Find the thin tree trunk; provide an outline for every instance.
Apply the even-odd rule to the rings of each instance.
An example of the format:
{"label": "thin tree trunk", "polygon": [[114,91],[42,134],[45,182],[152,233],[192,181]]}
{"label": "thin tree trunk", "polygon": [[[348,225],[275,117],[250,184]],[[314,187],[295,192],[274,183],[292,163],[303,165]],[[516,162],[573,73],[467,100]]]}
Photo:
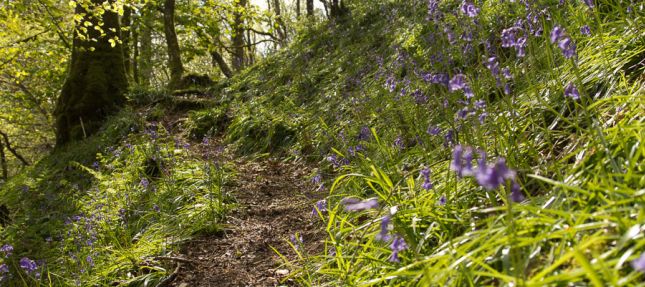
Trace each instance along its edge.
{"label": "thin tree trunk", "polygon": [[[69,73],[57,102],[54,114],[56,121],[56,141],[57,147],[74,140],[81,139],[98,131],[107,116],[119,110],[126,102],[125,94],[128,86],[124,63],[122,45],[115,40],[121,38],[119,19],[118,15],[114,12],[107,10],[100,16],[94,16],[83,8],[83,5],[76,5],[75,13],[84,17],[79,23],[89,22],[96,26],[101,26],[104,34],[94,29],[88,29],[87,36],[91,41],[83,40],[77,29],[74,35]],[[91,0],[90,6],[100,6],[104,4],[104,0]],[[113,4],[116,0],[108,0],[108,3]]]}
{"label": "thin tree trunk", "polygon": [[306,4],[307,16],[309,17],[313,16],[314,12],[314,0],[306,0]]}
{"label": "thin tree trunk", "polygon": [[181,80],[184,70],[181,60],[180,50],[175,29],[174,19],[175,9],[175,0],[164,0],[164,29],[167,45],[169,61],[170,79],[168,86],[169,89],[173,89],[177,88]]}
{"label": "thin tree trunk", "polygon": [[277,29],[281,44],[286,40],[286,28],[283,20],[282,19],[280,3],[280,0],[274,0],[274,9],[276,16],[276,24],[279,25]]}
{"label": "thin tree trunk", "polygon": [[233,73],[228,65],[225,61],[221,54],[217,51],[212,49],[211,54],[213,66],[217,65],[222,72],[227,78],[231,78],[233,74]]}
{"label": "thin tree trunk", "polygon": [[139,33],[138,29],[141,25],[135,25],[132,29],[133,51],[131,59],[132,71],[133,79],[135,83],[139,84],[140,82],[138,62],[139,52]]}
{"label": "thin tree trunk", "polygon": [[4,152],[4,147],[1,141],[0,143],[0,163],[2,170],[2,179],[4,179],[6,181],[8,178],[8,168],[7,163],[6,156]]}
{"label": "thin tree trunk", "polygon": [[235,0],[236,4],[234,14],[232,42],[233,46],[233,69],[238,72],[244,68],[245,58],[245,52],[244,48],[245,44],[245,37],[244,16],[242,12],[247,4],[247,0]]}
{"label": "thin tree trunk", "polygon": [[124,57],[124,62],[126,73],[129,79],[133,79],[132,68],[131,70],[132,65],[131,41],[132,14],[132,9],[129,5],[125,5],[121,23],[122,33],[122,46]]}
{"label": "thin tree trunk", "polygon": [[301,10],[301,0],[296,0],[296,18],[299,19],[301,15],[300,16]]}
{"label": "thin tree trunk", "polygon": [[140,32],[141,30],[141,50],[139,60],[140,81],[141,85],[145,87],[149,87],[150,85],[153,70],[152,65],[152,28],[154,17],[154,10],[149,3],[144,8],[142,12],[142,18]]}

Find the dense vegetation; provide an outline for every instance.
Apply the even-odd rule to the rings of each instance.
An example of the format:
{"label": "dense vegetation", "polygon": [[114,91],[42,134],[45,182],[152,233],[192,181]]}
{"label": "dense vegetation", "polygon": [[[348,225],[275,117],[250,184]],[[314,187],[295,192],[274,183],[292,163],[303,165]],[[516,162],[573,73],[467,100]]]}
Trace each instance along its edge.
{"label": "dense vegetation", "polygon": [[[293,279],[303,286],[588,286],[632,286],[643,284],[645,268],[645,111],[645,8],[642,3],[621,0],[573,1],[389,1],[368,0],[349,2],[343,12],[326,21],[301,21],[292,41],[228,79],[223,77],[208,87],[190,87],[175,93],[144,86],[131,88],[128,107],[110,119],[97,135],[58,150],[3,182],[0,202],[9,208],[0,237],[3,252],[2,281],[10,286],[89,286],[114,284],[148,286],[162,282],[172,271],[159,257],[180,246],[183,240],[202,234],[216,233],[236,197],[221,190],[235,176],[235,167],[223,161],[199,157],[192,148],[220,138],[233,146],[237,155],[272,156],[318,164],[318,172],[303,180],[315,182],[317,190],[294,190],[294,195],[305,192],[325,193],[326,199],[312,203],[312,218],[325,230],[324,247],[311,253],[295,235],[291,243],[298,260],[284,259]],[[165,116],[186,117],[178,126],[163,125]],[[197,91],[208,99],[184,97]]]}

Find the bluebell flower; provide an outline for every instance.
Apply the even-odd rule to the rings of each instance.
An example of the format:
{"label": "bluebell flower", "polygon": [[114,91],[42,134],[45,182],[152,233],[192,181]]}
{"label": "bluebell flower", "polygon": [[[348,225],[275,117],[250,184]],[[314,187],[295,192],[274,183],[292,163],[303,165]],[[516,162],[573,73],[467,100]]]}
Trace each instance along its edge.
{"label": "bluebell flower", "polygon": [[147,178],[142,178],[140,181],[140,185],[145,189],[147,189],[149,185],[149,182]]}
{"label": "bluebell flower", "polygon": [[480,10],[480,9],[475,6],[474,4],[464,1],[461,6],[461,12],[468,16],[472,18],[477,16]]}
{"label": "bluebell flower", "polygon": [[641,272],[645,273],[645,252],[643,253],[642,253],[640,257],[632,261],[631,264],[634,269]]}
{"label": "bluebell flower", "polygon": [[584,3],[590,8],[594,8],[595,6],[593,0],[584,0]]}
{"label": "bluebell flower", "polygon": [[502,70],[502,74],[504,77],[504,78],[508,79],[512,79],[512,74],[510,73],[510,69],[508,67],[504,67]]}
{"label": "bluebell flower", "polygon": [[393,240],[390,246],[392,253],[389,259],[390,262],[400,262],[400,260],[398,254],[402,251],[406,250],[408,247],[405,241],[400,235],[396,235]]}
{"label": "bluebell flower", "polygon": [[519,184],[517,182],[513,182],[512,184],[510,197],[512,201],[517,203],[521,202],[525,200],[525,196],[521,192]]}
{"label": "bluebell flower", "polygon": [[391,215],[387,215],[382,218],[380,226],[380,231],[376,236],[376,240],[381,241],[389,241],[390,237],[388,233],[388,227],[391,221]]}
{"label": "bluebell flower", "polygon": [[358,140],[362,141],[366,141],[370,140],[372,135],[370,130],[369,127],[365,126],[363,126],[360,131],[358,136]]}
{"label": "bluebell flower", "polygon": [[590,36],[591,35],[591,31],[589,26],[587,25],[585,25],[580,28],[580,30],[581,34],[586,36]]}
{"label": "bluebell flower", "polygon": [[441,131],[441,129],[437,126],[430,126],[429,128],[428,126],[427,133],[430,135],[434,136],[438,135]]}
{"label": "bluebell flower", "polygon": [[20,259],[19,264],[22,269],[27,273],[31,273],[37,270],[38,268],[36,262],[26,257],[24,257]]}
{"label": "bluebell flower", "polygon": [[475,173],[475,177],[478,183],[483,187],[488,190],[495,190],[507,180],[514,181],[515,177],[515,172],[507,168],[505,161],[503,158],[498,159],[497,163],[491,167],[486,164],[486,157],[485,153],[481,153],[481,157],[479,161],[479,166]]}
{"label": "bluebell flower", "polygon": [[442,195],[439,200],[438,203],[438,204],[442,206],[446,204],[447,200],[445,196],[446,195]]}
{"label": "bluebell flower", "polygon": [[449,90],[452,92],[460,90],[467,86],[466,79],[465,75],[461,74],[455,74],[449,82]]}
{"label": "bluebell flower", "polygon": [[327,201],[323,199],[318,201],[317,201],[312,211],[312,216],[314,216],[318,214],[319,211],[322,214],[326,214],[327,212]]}
{"label": "bluebell flower", "polygon": [[12,245],[6,244],[1,247],[0,248],[0,252],[3,252],[6,258],[7,257],[11,256],[11,255],[14,249]]}
{"label": "bluebell flower", "polygon": [[564,95],[573,99],[576,100],[580,99],[580,95],[578,90],[570,81],[565,87],[564,91]]}
{"label": "bluebell flower", "polygon": [[378,208],[378,200],[375,198],[373,198],[361,201],[360,199],[356,198],[344,198],[341,202],[345,207],[346,212],[347,211],[359,211]]}

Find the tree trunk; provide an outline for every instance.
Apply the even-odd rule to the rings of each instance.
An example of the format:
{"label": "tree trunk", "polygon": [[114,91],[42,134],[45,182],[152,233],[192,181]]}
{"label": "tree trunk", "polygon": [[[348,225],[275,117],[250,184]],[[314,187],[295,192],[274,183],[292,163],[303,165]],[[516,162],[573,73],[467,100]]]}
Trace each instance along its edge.
{"label": "tree trunk", "polygon": [[165,0],[164,5],[164,29],[167,45],[169,61],[170,79],[168,86],[170,90],[177,88],[181,80],[184,70],[181,60],[180,50],[175,29],[174,19],[175,9],[175,0]]}
{"label": "tree trunk", "polygon": [[8,168],[7,163],[6,156],[4,152],[4,147],[1,141],[0,144],[0,165],[2,169],[2,179],[6,181],[8,178]]}
{"label": "tree trunk", "polygon": [[133,79],[132,68],[131,38],[132,16],[132,8],[126,5],[124,9],[123,15],[121,20],[122,36],[122,46],[124,57],[124,62],[126,73],[129,79]]}
{"label": "tree trunk", "polygon": [[314,0],[306,0],[306,4],[307,16],[309,17],[313,16],[314,12]]}
{"label": "tree trunk", "polygon": [[301,0],[296,0],[296,18],[298,19],[300,18],[301,8]]}
{"label": "tree trunk", "polygon": [[220,53],[216,50],[212,50],[211,53],[212,61],[212,65],[215,66],[217,65],[225,76],[228,78],[231,78],[233,74],[231,70]]}
{"label": "tree trunk", "polygon": [[232,40],[233,48],[233,69],[238,72],[244,68],[245,58],[245,52],[244,48],[245,44],[245,36],[244,17],[243,12],[247,4],[247,0],[235,0],[235,4],[236,4],[234,13],[233,30]]}
{"label": "tree trunk", "polygon": [[[120,37],[120,28],[118,14],[106,10],[101,16],[94,16],[87,12],[81,5],[77,5],[75,11],[79,15],[83,15],[83,20],[77,23],[91,22],[94,27],[101,27],[105,34],[103,35],[95,29],[87,29],[87,35],[80,35],[77,29],[74,34],[71,61],[67,78],[63,86],[54,111],[54,115],[56,119],[56,145],[59,147],[71,141],[81,139],[98,131],[107,116],[119,110],[126,102],[125,93],[128,87],[124,63],[122,47],[117,41]],[[91,0],[90,5],[102,6],[104,0]],[[80,36],[87,36],[90,40],[85,40]],[[108,0],[110,4],[116,0]]]}
{"label": "tree trunk", "polygon": [[132,74],[134,82],[138,84],[140,83],[139,70],[138,62],[139,54],[139,33],[138,29],[141,25],[134,25],[132,28],[132,44],[133,42],[132,49],[131,63],[132,71],[131,75]]}
{"label": "tree trunk", "polygon": [[149,4],[144,7],[142,14],[142,18],[140,31],[141,35],[141,45],[139,61],[138,65],[140,73],[140,81],[141,85],[145,87],[149,87],[151,81],[153,69],[152,64],[152,28],[154,17],[154,8]]}
{"label": "tree trunk", "polygon": [[281,11],[280,2],[279,0],[274,0],[274,9],[276,16],[276,20],[278,36],[279,36],[281,44],[286,40],[286,27],[283,20],[282,19]]}

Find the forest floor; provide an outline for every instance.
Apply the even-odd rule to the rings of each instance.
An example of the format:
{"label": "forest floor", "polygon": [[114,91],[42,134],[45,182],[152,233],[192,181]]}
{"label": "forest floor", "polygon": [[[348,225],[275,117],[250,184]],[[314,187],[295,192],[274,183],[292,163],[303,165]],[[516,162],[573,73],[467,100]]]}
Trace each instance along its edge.
{"label": "forest floor", "polygon": [[198,237],[184,245],[178,258],[186,259],[183,263],[178,261],[175,275],[169,285],[181,287],[196,286],[289,286],[294,284],[288,277],[292,270],[281,266],[282,260],[273,248],[291,260],[297,259],[297,254],[289,243],[295,235],[302,236],[301,248],[308,252],[313,252],[321,248],[324,229],[317,216],[312,216],[312,205],[324,195],[313,193],[314,187],[309,178],[312,172],[312,168],[303,163],[288,162],[277,159],[243,159],[237,158],[220,144],[220,140],[214,140],[207,144],[200,144],[194,148],[208,161],[215,158],[233,163],[237,174],[232,185],[226,188],[222,192],[233,197],[236,202],[235,208],[227,215],[224,224],[224,230],[221,234]]}

